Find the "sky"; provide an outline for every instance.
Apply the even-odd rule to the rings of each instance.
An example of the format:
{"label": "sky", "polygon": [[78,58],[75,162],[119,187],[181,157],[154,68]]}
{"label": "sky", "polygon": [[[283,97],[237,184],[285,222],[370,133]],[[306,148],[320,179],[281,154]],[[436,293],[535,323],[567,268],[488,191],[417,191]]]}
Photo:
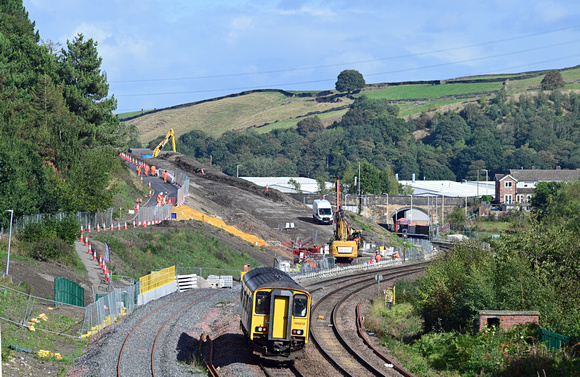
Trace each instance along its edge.
{"label": "sky", "polygon": [[354,69],[360,72],[368,83],[448,79],[473,75],[509,73],[570,67],[580,64],[580,1],[574,0],[478,0],[405,1],[371,0],[136,0],[22,0],[43,41],[59,42],[63,47],[79,33],[98,42],[97,50],[103,61],[101,69],[108,76],[109,94],[118,100],[117,113],[170,107],[253,89],[314,90],[333,90],[338,74],[344,69]]}

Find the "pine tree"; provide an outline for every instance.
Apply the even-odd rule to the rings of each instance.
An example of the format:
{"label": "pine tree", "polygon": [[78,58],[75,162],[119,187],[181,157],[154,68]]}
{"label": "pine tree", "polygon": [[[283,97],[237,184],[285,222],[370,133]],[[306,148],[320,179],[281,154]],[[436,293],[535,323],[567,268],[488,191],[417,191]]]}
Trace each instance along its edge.
{"label": "pine tree", "polygon": [[71,41],[67,41],[67,49],[63,49],[60,61],[60,70],[65,86],[65,97],[69,110],[82,120],[83,126],[80,131],[80,137],[83,143],[89,147],[102,146],[124,146],[126,133],[125,128],[111,112],[116,109],[117,102],[114,96],[108,97],[109,86],[107,82],[106,74],[101,71],[102,58],[98,56],[97,47],[98,43],[92,39],[85,40],[83,34],[79,34]]}

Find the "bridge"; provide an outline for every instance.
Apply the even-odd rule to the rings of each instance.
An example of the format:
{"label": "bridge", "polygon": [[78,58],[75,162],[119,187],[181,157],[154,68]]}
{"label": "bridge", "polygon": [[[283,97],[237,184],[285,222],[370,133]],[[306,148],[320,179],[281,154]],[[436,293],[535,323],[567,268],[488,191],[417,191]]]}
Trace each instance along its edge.
{"label": "bridge", "polygon": [[[371,218],[376,222],[382,224],[393,224],[398,219],[404,217],[411,219],[415,225],[430,225],[445,222],[445,218],[457,207],[464,208],[475,204],[475,198],[438,196],[420,196],[364,195],[360,197],[354,194],[341,195],[341,204],[346,209],[355,212],[357,211],[357,203],[360,208],[360,215]],[[330,194],[289,194],[294,198],[306,204],[312,204],[313,200],[323,198],[330,201],[334,205],[336,205],[336,195],[332,193]]]}

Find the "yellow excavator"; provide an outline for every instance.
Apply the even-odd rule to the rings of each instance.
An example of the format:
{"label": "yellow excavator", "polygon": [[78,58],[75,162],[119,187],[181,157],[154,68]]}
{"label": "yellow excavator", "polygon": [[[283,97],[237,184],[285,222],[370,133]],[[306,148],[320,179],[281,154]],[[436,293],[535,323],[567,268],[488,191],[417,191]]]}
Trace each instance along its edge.
{"label": "yellow excavator", "polygon": [[175,130],[171,129],[170,130],[164,139],[159,144],[154,150],[152,155],[153,157],[157,157],[158,156],[160,152],[169,140],[170,139],[171,139],[173,152],[176,152],[175,139],[174,131]]}
{"label": "yellow excavator", "polygon": [[348,225],[344,211],[340,205],[340,183],[337,177],[335,185],[337,209],[336,209],[334,221],[335,224],[334,237],[330,244],[331,254],[340,262],[349,262],[358,257],[358,241],[360,238],[360,232],[353,232],[350,226]]}

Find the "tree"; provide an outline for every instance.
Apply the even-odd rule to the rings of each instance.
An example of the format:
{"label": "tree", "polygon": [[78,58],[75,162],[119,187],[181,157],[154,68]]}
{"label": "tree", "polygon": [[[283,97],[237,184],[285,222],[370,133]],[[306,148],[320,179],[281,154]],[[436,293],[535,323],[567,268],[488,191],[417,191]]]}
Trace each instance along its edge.
{"label": "tree", "polygon": [[308,117],[301,120],[297,123],[297,127],[296,131],[302,136],[306,136],[310,133],[316,133],[322,131],[324,128],[323,124],[317,116],[312,117]]}
{"label": "tree", "polygon": [[336,90],[340,92],[350,92],[361,89],[365,87],[366,83],[362,74],[355,70],[343,70],[338,76],[337,81],[335,85]]}
{"label": "tree", "polygon": [[106,78],[106,74],[101,71],[102,58],[98,56],[97,47],[98,43],[91,39],[85,40],[83,34],[79,34],[71,41],[67,41],[67,49],[63,49],[60,61],[60,71],[65,87],[65,97],[69,110],[83,120],[83,125],[80,131],[80,137],[84,144],[90,147],[110,145],[116,147],[124,146],[126,134],[125,127],[112,113],[117,108],[117,102],[114,96],[107,98],[109,87]]}
{"label": "tree", "polygon": [[302,193],[301,186],[301,184],[293,178],[291,178],[288,182],[288,184],[292,186],[296,193]]}
{"label": "tree", "polygon": [[551,90],[564,87],[565,83],[559,70],[552,70],[547,73],[541,82],[541,88],[544,90]]}

